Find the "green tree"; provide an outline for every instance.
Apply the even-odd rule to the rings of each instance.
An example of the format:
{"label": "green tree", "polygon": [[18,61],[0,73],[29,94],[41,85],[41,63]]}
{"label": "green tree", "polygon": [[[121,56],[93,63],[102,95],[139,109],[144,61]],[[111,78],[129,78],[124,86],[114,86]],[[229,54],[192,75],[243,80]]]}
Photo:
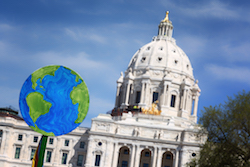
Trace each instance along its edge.
{"label": "green tree", "polygon": [[250,167],[250,92],[241,91],[233,97],[228,97],[228,101],[223,104],[216,106],[204,107],[203,115],[199,120],[199,122],[204,128],[201,133],[207,133],[207,140],[201,149],[199,159],[193,160],[188,166],[212,167]]}

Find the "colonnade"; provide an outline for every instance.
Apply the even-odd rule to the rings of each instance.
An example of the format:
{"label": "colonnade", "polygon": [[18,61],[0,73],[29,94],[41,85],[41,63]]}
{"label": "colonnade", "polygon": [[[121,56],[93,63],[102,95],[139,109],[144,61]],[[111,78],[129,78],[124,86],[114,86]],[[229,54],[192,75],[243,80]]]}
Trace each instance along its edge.
{"label": "colonnade", "polygon": [[[150,107],[152,103],[153,94],[154,90],[158,93],[159,105],[160,109],[165,108],[169,108],[171,103],[171,96],[174,95],[175,97],[175,105],[174,110],[179,111],[185,111],[186,115],[183,117],[193,116],[197,116],[198,102],[200,93],[200,90],[196,82],[194,86],[188,85],[185,81],[181,84],[180,88],[173,86],[170,78],[164,78],[163,82],[162,87],[158,86],[152,88],[152,82],[147,78],[141,80],[140,90],[131,78],[125,81],[121,81],[117,82],[116,102],[115,107],[121,107],[125,108],[130,105],[137,105],[144,108]],[[136,95],[137,97],[136,91],[140,91],[140,99],[139,104],[136,104],[135,101]]]}
{"label": "colonnade", "polygon": [[113,157],[112,166],[110,167],[119,167],[121,166],[121,162],[120,161],[120,165],[118,164],[119,160],[119,154],[121,154],[121,148],[125,147],[129,149],[129,158],[128,167],[137,167],[142,166],[142,158],[141,158],[143,151],[147,150],[150,151],[150,162],[149,167],[162,167],[162,160],[164,153],[168,153],[171,154],[172,157],[171,162],[171,167],[178,167],[179,157],[179,149],[177,148],[173,149],[169,149],[161,147],[150,147],[133,144],[123,145],[119,145],[118,143],[114,143]]}
{"label": "colonnade", "polygon": [[[128,144],[108,141],[105,146],[101,149],[97,149],[95,146],[95,142],[91,139],[89,141],[88,147],[88,151],[85,163],[85,167],[91,167],[95,166],[96,156],[96,155],[100,155],[101,157],[99,167],[122,167],[122,161],[127,161],[127,167],[138,167],[143,166],[143,163],[148,163],[149,161],[148,167],[162,167],[167,166],[165,161],[169,161],[167,163],[170,167],[179,167],[179,160],[180,150],[178,146],[174,146],[171,148],[172,149],[160,146],[148,146],[137,144]],[[166,159],[166,157],[163,157],[164,155],[165,154],[171,155],[171,159]],[[149,156],[142,158],[145,154],[144,153],[146,152],[150,152]],[[124,149],[126,149],[129,151],[125,154],[127,155],[123,154]],[[147,162],[145,162],[145,158],[147,159]],[[162,162],[165,162],[165,163],[162,164]],[[148,159],[146,158],[150,158],[150,160]]]}

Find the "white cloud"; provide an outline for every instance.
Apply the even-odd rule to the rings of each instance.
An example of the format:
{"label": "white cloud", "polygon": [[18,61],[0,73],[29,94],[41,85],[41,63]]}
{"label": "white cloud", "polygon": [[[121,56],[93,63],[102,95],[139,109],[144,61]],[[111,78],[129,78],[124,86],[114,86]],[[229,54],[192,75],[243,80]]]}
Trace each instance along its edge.
{"label": "white cloud", "polygon": [[75,54],[70,55],[68,54],[58,52],[50,51],[46,51],[48,52],[43,52],[37,53],[34,57],[44,64],[54,64],[63,65],[69,67],[69,68],[74,67],[74,69],[90,69],[92,70],[96,68],[105,70],[109,69],[109,65],[105,62],[101,62],[90,58],[92,56],[90,56],[84,52],[82,52]]}
{"label": "white cloud", "polygon": [[64,30],[66,34],[66,35],[70,36],[73,40],[80,41],[86,41],[88,40],[100,43],[105,44],[107,40],[106,39],[104,36],[98,34],[100,33],[97,32],[103,32],[100,30],[101,31],[95,30],[89,30],[85,28],[65,28]]}
{"label": "white cloud", "polygon": [[250,49],[250,43],[248,42],[244,43],[239,45],[237,42],[238,45],[237,46],[233,45],[234,46],[228,45],[230,44],[222,46],[222,50],[226,53],[224,55],[226,59],[227,60],[228,60],[232,62],[249,62],[250,60],[250,55],[249,57]]}
{"label": "white cloud", "polygon": [[99,82],[94,84],[99,86],[102,84],[100,83],[105,84],[109,86],[114,84],[118,73],[116,69],[112,66],[112,62],[100,61],[94,57],[89,55],[84,52],[82,52],[74,54],[69,55],[69,54],[57,52],[50,51],[46,52],[42,52],[35,55],[34,54],[35,59],[34,57],[35,62],[39,62],[41,67],[46,65],[50,65],[54,64],[61,65],[65,66],[79,73],[84,79],[86,82],[85,78],[93,82],[94,82],[98,81]]}
{"label": "white cloud", "polygon": [[226,67],[210,64],[205,67],[206,71],[213,74],[217,79],[222,80],[228,80],[250,84],[250,77],[249,79],[250,73],[250,69],[245,67]]}
{"label": "white cloud", "polygon": [[223,19],[235,19],[239,18],[239,15],[236,10],[232,9],[226,4],[216,0],[214,1],[208,1],[209,3],[201,7],[202,6],[200,6],[194,10],[195,9],[187,9],[187,14],[191,14],[191,15],[200,17],[201,16],[205,16],[218,18]]}
{"label": "white cloud", "polygon": [[78,40],[77,34],[73,31],[68,28],[65,28],[65,33],[69,36],[75,40]]}
{"label": "white cloud", "polygon": [[178,37],[178,38],[177,42],[176,42],[178,46],[180,46],[180,45],[178,45],[179,42],[181,45],[181,48],[185,51],[184,52],[188,54],[189,57],[189,54],[193,56],[194,55],[198,55],[198,53],[200,53],[204,52],[204,49],[206,45],[207,41],[207,40],[201,37],[196,36],[192,35],[193,36],[189,35],[184,35],[186,36],[182,36]]}
{"label": "white cloud", "polygon": [[237,9],[224,2],[222,2],[218,0],[212,0],[204,2],[203,4],[199,3],[196,4],[192,3],[192,5],[179,5],[181,4],[174,2],[176,1],[172,1],[167,4],[166,3],[164,0],[161,0],[162,4],[167,7],[173,7],[175,12],[179,11],[180,12],[184,15],[186,15],[190,17],[207,17],[221,19],[231,19],[229,20],[239,19],[240,17],[239,13],[240,9],[237,10]]}
{"label": "white cloud", "polygon": [[3,23],[1,24],[0,25],[0,31],[9,31],[14,29],[14,27],[12,27],[12,26],[8,24]]}

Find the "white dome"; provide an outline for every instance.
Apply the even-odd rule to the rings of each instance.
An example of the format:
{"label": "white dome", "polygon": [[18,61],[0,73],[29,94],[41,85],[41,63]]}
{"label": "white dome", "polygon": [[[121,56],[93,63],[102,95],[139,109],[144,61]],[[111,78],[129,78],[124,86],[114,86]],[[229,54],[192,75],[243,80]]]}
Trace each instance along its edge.
{"label": "white dome", "polygon": [[128,69],[131,68],[133,72],[135,69],[135,71],[147,68],[154,70],[158,69],[156,70],[168,71],[184,75],[192,80],[193,80],[193,70],[190,62],[188,57],[187,56],[181,48],[177,46],[174,39],[169,37],[155,37],[152,42],[149,43],[140,48],[134,55],[131,60],[128,66]]}
{"label": "white dome", "polygon": [[132,108],[139,108],[149,111],[157,104],[157,109],[161,111],[161,115],[167,116],[180,117],[196,122],[197,118],[197,113],[198,99],[200,90],[198,86],[198,82],[194,82],[193,69],[189,59],[182,49],[176,45],[175,39],[172,37],[173,27],[172,23],[168,18],[168,13],[166,13],[165,19],[161,21],[158,27],[158,35],[149,43],[140,48],[133,56],[124,75],[123,72],[117,82],[117,91],[115,108],[119,108],[128,111]]}

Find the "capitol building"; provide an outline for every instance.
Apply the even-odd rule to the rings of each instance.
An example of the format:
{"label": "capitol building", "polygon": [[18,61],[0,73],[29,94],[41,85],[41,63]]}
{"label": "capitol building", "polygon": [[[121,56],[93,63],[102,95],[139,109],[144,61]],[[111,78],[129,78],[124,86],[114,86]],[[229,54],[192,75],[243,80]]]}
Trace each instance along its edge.
{"label": "capitol building", "polygon": [[[158,27],[158,35],[154,37],[151,42],[141,47],[132,57],[125,72],[121,74],[117,81],[115,106],[113,110],[106,114],[100,114],[92,120],[91,128],[78,127],[73,131],[68,134],[57,137],[48,137],[44,160],[44,167],[185,167],[187,163],[193,158],[199,156],[200,146],[205,142],[206,137],[198,135],[199,129],[197,125],[197,114],[198,102],[201,90],[198,85],[198,81],[194,79],[192,66],[188,57],[182,49],[176,45],[176,40],[172,37],[173,31],[173,26],[170,20],[167,12],[165,17],[160,23]],[[0,108],[0,167],[30,167],[33,156],[42,135],[30,129],[23,119],[19,117],[17,112],[9,108]]]}

